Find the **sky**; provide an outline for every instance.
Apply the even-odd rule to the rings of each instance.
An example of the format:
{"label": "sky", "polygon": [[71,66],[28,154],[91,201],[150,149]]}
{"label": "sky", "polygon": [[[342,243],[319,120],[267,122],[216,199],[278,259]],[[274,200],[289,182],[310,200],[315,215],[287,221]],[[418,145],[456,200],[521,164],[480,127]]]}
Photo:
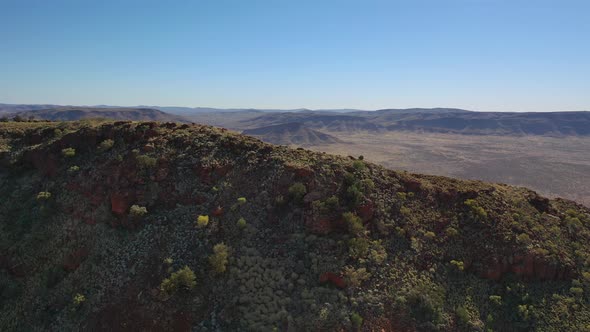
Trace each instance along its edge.
{"label": "sky", "polygon": [[541,111],[590,110],[590,1],[546,0],[407,0],[403,1],[241,0],[179,1],[87,0],[0,0],[0,103],[43,103],[74,105],[144,105],[237,108],[298,108],[321,109],[347,108],[370,109],[420,107],[454,107],[484,111]]}

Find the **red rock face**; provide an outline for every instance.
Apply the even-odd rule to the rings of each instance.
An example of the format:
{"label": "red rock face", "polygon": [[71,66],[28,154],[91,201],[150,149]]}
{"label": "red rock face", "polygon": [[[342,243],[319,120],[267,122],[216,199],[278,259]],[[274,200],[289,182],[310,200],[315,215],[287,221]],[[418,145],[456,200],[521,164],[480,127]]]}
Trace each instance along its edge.
{"label": "red rock face", "polygon": [[338,288],[342,289],[346,288],[346,283],[344,279],[340,276],[334,273],[330,272],[326,272],[322,274],[321,273],[319,280],[322,284],[330,283],[337,287]]}
{"label": "red rock face", "polygon": [[540,212],[550,212],[550,204],[549,199],[537,195],[529,199],[529,203],[536,209]]}
{"label": "red rock face", "polygon": [[403,183],[404,186],[406,191],[409,192],[420,192],[421,188],[421,184],[420,181],[413,179],[406,179]]}
{"label": "red rock face", "polygon": [[233,169],[233,165],[229,164],[227,164],[225,165],[216,167],[214,170],[214,174],[218,177],[222,177],[226,175]]}
{"label": "red rock face", "polygon": [[458,198],[458,194],[456,190],[446,190],[442,191],[437,191],[437,195],[438,199],[439,202],[448,203],[455,202]]}
{"label": "red rock face", "polygon": [[571,269],[566,266],[559,266],[548,262],[542,257],[538,257],[531,253],[523,255],[516,255],[508,259],[493,259],[480,274],[484,279],[499,280],[507,273],[513,273],[524,280],[540,280],[544,281],[563,280],[571,278]]}
{"label": "red rock face", "polygon": [[358,207],[356,211],[357,215],[362,219],[363,223],[366,223],[372,219],[374,215],[374,209],[375,211],[374,203],[371,201],[367,201],[366,203]]}
{"label": "red rock face", "polygon": [[40,171],[43,175],[51,177],[56,176],[59,165],[58,158],[50,153],[38,150],[32,150],[30,151],[26,151],[23,157],[25,162],[29,163],[35,168]]}
{"label": "red rock face", "polygon": [[111,211],[115,214],[119,216],[122,216],[126,214],[129,207],[129,202],[127,197],[122,194],[119,193],[115,193],[111,195]]}
{"label": "red rock face", "polygon": [[286,165],[285,167],[286,171],[291,172],[300,180],[303,180],[313,178],[315,172],[311,169],[306,167],[299,167],[290,165]]}
{"label": "red rock face", "polygon": [[332,232],[333,230],[332,222],[330,218],[321,218],[316,220],[312,217],[308,217],[306,220],[306,225],[308,232],[315,234],[322,235],[326,235]]}

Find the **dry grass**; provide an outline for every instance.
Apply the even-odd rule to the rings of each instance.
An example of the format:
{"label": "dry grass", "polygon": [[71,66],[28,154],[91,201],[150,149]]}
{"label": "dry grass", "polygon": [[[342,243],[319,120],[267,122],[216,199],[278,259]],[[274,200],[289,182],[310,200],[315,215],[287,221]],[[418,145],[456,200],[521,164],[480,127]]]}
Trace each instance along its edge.
{"label": "dry grass", "polygon": [[346,143],[317,146],[310,149],[336,154],[357,156],[363,154],[366,160],[381,164],[389,168],[406,170],[414,172],[498,182],[528,187],[544,195],[572,199],[584,204],[590,206],[590,137],[572,137],[560,138],[537,136],[515,137],[489,136],[479,136],[427,133],[393,132],[381,134],[329,132],[334,136],[341,139]]}

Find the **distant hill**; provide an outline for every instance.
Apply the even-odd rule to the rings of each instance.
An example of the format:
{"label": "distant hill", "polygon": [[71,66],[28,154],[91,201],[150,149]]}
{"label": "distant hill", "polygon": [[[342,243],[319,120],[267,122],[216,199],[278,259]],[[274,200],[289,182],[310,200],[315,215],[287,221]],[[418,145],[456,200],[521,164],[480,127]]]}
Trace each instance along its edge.
{"label": "distant hill", "polygon": [[0,103],[0,114],[14,113],[35,110],[48,109],[58,107],[62,107],[58,105],[44,104],[4,104]]}
{"label": "distant hill", "polygon": [[342,142],[338,138],[307,127],[301,123],[287,123],[283,124],[245,130],[243,134],[256,137],[266,142],[281,145],[294,145],[305,146],[338,143]]}
{"label": "distant hill", "polygon": [[536,113],[496,112],[474,112],[457,109],[409,109],[407,110],[382,110],[369,112],[365,111],[345,113],[302,112],[294,113],[278,113],[264,114],[241,121],[243,128],[253,128],[261,126],[277,125],[282,123],[299,122],[312,129],[332,131],[367,131],[371,132],[386,131],[411,131],[449,133],[472,135],[510,135],[514,136],[531,135],[558,136],[590,136],[590,112],[558,112]]}
{"label": "distant hill", "polygon": [[58,106],[50,108],[22,111],[10,115],[18,115],[24,118],[34,117],[35,119],[39,119],[57,121],[72,121],[93,118],[103,118],[115,120],[150,121],[175,122],[190,122],[180,116],[169,114],[156,109],[144,108],[114,108],[92,107]]}
{"label": "distant hill", "polygon": [[427,114],[413,118],[403,118],[387,126],[387,130],[404,130],[438,132],[465,134],[519,135],[571,136],[590,136],[590,112],[562,112],[540,113],[511,113],[491,112],[487,113],[471,112],[469,113]]}

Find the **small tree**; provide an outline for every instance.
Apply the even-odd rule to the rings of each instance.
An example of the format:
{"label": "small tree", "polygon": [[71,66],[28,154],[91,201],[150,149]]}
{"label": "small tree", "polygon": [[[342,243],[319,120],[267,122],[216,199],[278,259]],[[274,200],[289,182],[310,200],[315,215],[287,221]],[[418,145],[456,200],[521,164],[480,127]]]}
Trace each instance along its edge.
{"label": "small tree", "polygon": [[290,186],[288,190],[289,194],[293,200],[300,203],[307,192],[307,188],[306,187],[303,183],[297,182]]}

